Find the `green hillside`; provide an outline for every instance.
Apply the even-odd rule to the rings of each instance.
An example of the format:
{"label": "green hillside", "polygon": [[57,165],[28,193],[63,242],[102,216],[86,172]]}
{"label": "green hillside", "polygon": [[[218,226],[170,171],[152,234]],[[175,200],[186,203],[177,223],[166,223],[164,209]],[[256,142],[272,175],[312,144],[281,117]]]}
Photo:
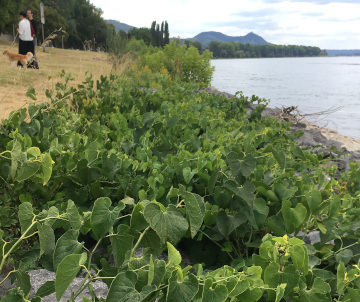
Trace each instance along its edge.
{"label": "green hillside", "polygon": [[114,25],[116,30],[117,31],[122,30],[126,32],[127,33],[134,27],[129,25],[128,25],[124,23],[122,23],[116,20],[114,20],[108,19],[110,20],[105,20],[106,22]]}
{"label": "green hillside", "polygon": [[208,31],[210,32],[203,32],[195,36],[193,39],[200,42],[201,43],[203,47],[207,47],[208,45],[211,41],[224,42],[229,42],[231,41],[245,44],[260,45],[268,45],[272,44],[268,42],[258,35],[257,35],[252,32],[251,32],[244,36],[229,36],[222,33],[213,31]]}

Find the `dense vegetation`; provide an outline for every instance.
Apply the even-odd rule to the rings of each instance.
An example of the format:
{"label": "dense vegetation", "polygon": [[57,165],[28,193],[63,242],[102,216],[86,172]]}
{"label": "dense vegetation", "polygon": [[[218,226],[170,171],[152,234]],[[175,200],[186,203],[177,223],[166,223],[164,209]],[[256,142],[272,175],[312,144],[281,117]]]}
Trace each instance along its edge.
{"label": "dense vegetation", "polygon": [[261,58],[284,57],[298,57],[321,56],[326,56],[327,54],[325,50],[322,50],[318,47],[307,46],[285,45],[256,45],[232,42],[221,42],[213,41],[209,43],[208,49],[213,53],[214,58]]}
{"label": "dense vegetation", "polygon": [[[56,279],[41,287],[32,301],[40,302],[42,297],[54,291],[59,298],[82,269],[86,276],[82,287],[73,294],[72,299],[81,295],[83,289],[99,278],[109,286],[109,292],[105,301],[208,301],[330,301],[357,301],[360,296],[360,271],[359,218],[360,170],[358,164],[351,164],[351,169],[341,175],[329,161],[337,161],[298,147],[295,139],[299,134],[289,132],[289,124],[270,118],[260,118],[267,102],[255,96],[248,98],[239,93],[233,99],[200,91],[210,83],[212,72],[209,52],[200,55],[196,49],[172,42],[157,52],[151,49],[139,56],[125,78],[103,77],[95,83],[89,75],[82,85],[71,87],[71,75],[63,73],[64,82],[56,84],[56,91],[45,90],[49,102],[17,110],[2,122],[0,132],[0,271],[9,266],[7,276],[17,280],[17,288],[8,291],[2,301],[26,301],[31,286],[27,272],[32,269],[43,268],[56,272]],[[321,230],[321,241],[313,246],[289,234],[314,230]],[[168,255],[168,262],[156,258],[165,251]],[[35,100],[36,92],[30,87],[27,95]],[[259,104],[254,110],[249,110],[250,104]],[[92,301],[99,301],[93,292]],[[142,247],[141,257],[136,251]]]}

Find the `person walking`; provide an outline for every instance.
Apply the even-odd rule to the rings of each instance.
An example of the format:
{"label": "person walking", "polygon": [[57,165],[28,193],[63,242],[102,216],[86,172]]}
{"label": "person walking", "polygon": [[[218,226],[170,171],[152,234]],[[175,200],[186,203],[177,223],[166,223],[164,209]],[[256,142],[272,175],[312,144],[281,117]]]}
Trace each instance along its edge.
{"label": "person walking", "polygon": [[34,68],[39,69],[37,60],[35,52],[36,52],[37,40],[37,23],[35,19],[34,20],[34,15],[32,11],[30,9],[28,10],[27,11],[27,17],[31,24],[31,34],[33,38],[34,50],[33,54],[34,56],[34,60],[31,64],[31,67]]}
{"label": "person walking", "polygon": [[[29,52],[34,53],[34,49],[33,38],[31,35],[31,30],[30,21],[26,18],[27,16],[26,12],[24,11],[23,11],[19,13],[20,23],[19,21],[19,26],[17,30],[19,34],[19,54],[26,55],[28,51]],[[22,66],[20,62],[18,62],[18,66]]]}
{"label": "person walking", "polygon": [[27,10],[27,17],[31,24],[33,29],[32,34],[34,46],[34,51],[33,55],[35,56],[36,49],[37,43],[37,23],[33,16],[34,16],[32,11],[31,10]]}

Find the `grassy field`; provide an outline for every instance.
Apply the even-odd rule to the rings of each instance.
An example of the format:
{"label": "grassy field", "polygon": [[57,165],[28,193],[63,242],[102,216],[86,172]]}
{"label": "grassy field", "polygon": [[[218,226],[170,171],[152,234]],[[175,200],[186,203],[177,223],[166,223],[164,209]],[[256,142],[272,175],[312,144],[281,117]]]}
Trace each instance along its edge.
{"label": "grassy field", "polygon": [[11,52],[18,53],[18,43],[13,46],[10,43],[0,39],[0,49],[1,53],[0,60],[0,119],[7,118],[10,112],[34,101],[26,97],[26,92],[29,87],[34,87],[38,103],[46,100],[44,89],[54,89],[55,84],[60,81],[59,75],[62,70],[75,76],[76,79],[71,84],[76,85],[84,80],[86,71],[92,73],[94,80],[98,79],[102,75],[109,75],[113,65],[109,62],[107,54],[103,53],[74,50],[66,50],[54,48],[46,48],[46,52],[43,52],[42,48],[37,47],[36,53],[40,70],[26,69],[17,67],[13,68],[7,57],[2,53],[6,48]]}

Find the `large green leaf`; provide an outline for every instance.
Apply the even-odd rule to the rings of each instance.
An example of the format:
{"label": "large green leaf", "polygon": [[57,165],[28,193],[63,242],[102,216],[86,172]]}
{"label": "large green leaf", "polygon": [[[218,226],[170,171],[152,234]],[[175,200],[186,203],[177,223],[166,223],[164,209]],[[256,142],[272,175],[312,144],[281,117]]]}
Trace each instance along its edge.
{"label": "large green leaf", "polygon": [[202,297],[202,302],[223,302],[227,299],[228,293],[227,287],[223,284],[217,284],[213,289],[213,280],[209,278],[205,280]]}
{"label": "large green leaf", "polygon": [[27,155],[31,157],[36,158],[41,155],[41,150],[37,147],[31,147],[26,150]]}
{"label": "large green leaf", "polygon": [[78,230],[81,228],[82,224],[81,217],[79,213],[78,209],[74,202],[72,200],[68,200],[67,209],[66,211],[68,220],[69,220],[70,224],[73,229]]}
{"label": "large green leaf", "polygon": [[298,228],[299,228],[306,218],[307,212],[306,208],[300,203],[297,204],[295,208],[291,208],[291,202],[286,200],[282,202],[282,214],[285,224],[286,229],[288,233],[292,233]]}
{"label": "large green leaf", "polygon": [[53,257],[53,261],[54,269],[56,270],[60,262],[67,256],[74,253],[78,253],[82,249],[83,243],[79,243],[77,239],[78,239],[79,232],[76,230],[70,229],[59,238],[56,244]]}
{"label": "large green leaf", "polygon": [[194,238],[201,226],[202,225],[205,213],[205,205],[203,200],[199,195],[191,193],[186,193],[185,196],[185,200],[186,212],[188,219],[189,217],[190,227],[191,237]]}
{"label": "large green leaf", "polygon": [[187,167],[183,169],[183,176],[185,180],[185,181],[188,185],[195,174],[196,172],[197,171],[192,171],[191,168]]}
{"label": "large green leaf", "polygon": [[21,159],[22,151],[22,147],[20,143],[21,142],[16,141],[13,143],[13,147],[11,151],[11,174],[12,178],[15,178],[18,166],[18,163]]}
{"label": "large green leaf", "polygon": [[358,289],[349,288],[347,289],[350,295],[351,299],[351,301],[360,301],[360,290]]}
{"label": "large green leaf", "polygon": [[96,200],[93,209],[90,222],[91,223],[91,227],[97,239],[100,239],[108,233],[114,224],[119,215],[120,211],[124,208],[124,205],[121,201],[111,212],[110,208],[111,204],[111,200],[106,197],[101,197]]}
{"label": "large green leaf", "polygon": [[16,288],[14,288],[7,291],[5,295],[2,299],[1,302],[25,302],[29,301],[24,297],[24,292],[18,287]]}
{"label": "large green leaf", "polygon": [[306,290],[306,287],[301,287],[300,294],[300,301],[305,302],[312,302],[314,301],[319,302],[330,302],[332,301],[330,293],[331,292],[331,288],[329,284],[320,278],[316,277],[310,290]]}
{"label": "large green leaf", "polygon": [[[280,265],[272,261],[266,268],[264,272],[264,282],[270,286],[268,287],[274,288],[281,284],[287,283],[284,293],[285,295],[289,295],[294,289],[294,288],[299,286],[300,274],[298,270],[292,265],[286,265],[283,271],[280,270]],[[268,290],[269,299],[274,300],[276,299],[276,293],[272,290]]]}
{"label": "large green leaf", "polygon": [[167,242],[168,256],[168,265],[169,267],[176,266],[180,264],[182,260],[182,258],[180,254],[176,249],[171,243]]}
{"label": "large green leaf", "polygon": [[55,281],[46,281],[38,290],[36,293],[36,296],[41,297],[45,297],[55,292]]}
{"label": "large green leaf", "polygon": [[225,182],[224,187],[228,189],[231,192],[237,197],[246,202],[246,203],[252,210],[253,206],[253,203],[255,199],[255,193],[254,195],[255,187],[251,182],[247,181],[245,181],[244,185],[240,187],[238,185],[235,181],[229,180]]}
{"label": "large green leaf", "polygon": [[290,247],[289,252],[290,252],[290,256],[296,269],[300,269],[304,274],[305,276],[308,272],[309,268],[309,259],[307,249],[305,246],[301,245],[295,245]]}
{"label": "large green leaf", "polygon": [[114,257],[114,259],[116,267],[120,267],[126,259],[126,253],[130,256],[130,252],[133,246],[133,242],[134,238],[133,236],[129,235],[129,226],[125,225],[119,225],[117,229],[117,234],[113,236],[110,237],[111,244]]}
{"label": "large green leaf", "polygon": [[17,281],[17,286],[21,288],[23,291],[26,297],[27,294],[28,295],[31,289],[30,277],[26,272],[21,270],[17,270],[15,273],[15,274]]}
{"label": "large green leaf", "polygon": [[43,173],[43,184],[44,186],[47,184],[51,177],[52,171],[52,166],[53,162],[51,156],[47,153],[45,153],[42,158],[41,164]]}
{"label": "large green leaf", "polygon": [[148,285],[142,288],[141,292],[138,292],[135,288],[137,281],[137,277],[136,273],[131,271],[123,272],[118,274],[111,284],[107,297],[105,301],[108,302],[139,302],[147,297],[156,290],[156,285]]}
{"label": "large green leaf", "polygon": [[248,178],[256,167],[256,160],[254,156],[250,154],[247,154],[242,160],[241,158],[238,154],[234,152],[231,152],[227,154],[226,159],[229,166],[232,172],[232,173],[235,177],[240,175],[238,174],[240,174],[245,177]]}
{"label": "large green leaf", "polygon": [[336,277],[337,281],[337,290],[340,295],[343,291],[347,282],[346,277],[346,268],[343,262],[340,262],[337,267],[337,273]]}
{"label": "large green leaf", "polygon": [[285,155],[283,151],[279,150],[272,149],[271,151],[274,157],[279,164],[281,168],[281,169],[285,169],[286,163],[286,159]]}
{"label": "large green leaf", "polygon": [[[169,283],[169,287],[167,293],[166,301],[171,302],[179,302],[192,301],[192,300],[198,291],[199,289],[199,284],[198,280],[193,274],[189,274],[181,281],[176,280],[171,280]],[[176,272],[174,273],[175,277],[176,277]]]}
{"label": "large green leaf", "polygon": [[240,280],[242,281],[238,281],[234,287],[232,289],[230,293],[229,291],[229,297],[235,297],[241,294],[246,291],[249,287],[250,286],[250,282],[247,280]]}
{"label": "large green leaf", "polygon": [[55,283],[56,298],[59,301],[66,290],[78,273],[81,267],[85,262],[87,258],[86,253],[81,254],[75,254],[67,255],[59,264],[56,272]]}
{"label": "large green leaf", "polygon": [[238,213],[235,215],[229,215],[224,211],[220,211],[217,216],[217,226],[220,232],[224,237],[228,237],[235,229],[247,221],[247,219],[246,215],[242,213]]}
{"label": "large green leaf", "polygon": [[133,229],[140,232],[146,228],[149,224],[146,221],[142,213],[144,206],[142,203],[137,203],[134,207],[131,215],[130,224],[131,229]]}
{"label": "large green leaf", "polygon": [[261,198],[257,198],[254,202],[254,210],[253,212],[256,224],[257,227],[254,227],[258,230],[260,230],[266,219],[269,213],[269,208],[266,204],[266,201]]}
{"label": "large green leaf", "polygon": [[283,284],[278,285],[276,289],[276,297],[275,302],[280,302],[283,297],[284,297],[285,289],[287,285],[286,283],[281,283]]}
{"label": "large green leaf", "polygon": [[154,271],[151,273],[153,275],[152,280],[148,280],[151,282],[148,284],[152,284],[158,287],[159,287],[162,282],[166,272],[166,264],[164,260],[155,259],[155,261],[153,261],[153,265],[149,268],[149,275],[150,275],[150,271]]}
{"label": "large green leaf", "polygon": [[54,230],[49,226],[50,225],[37,223],[38,232],[40,244],[40,256],[44,254],[47,255],[52,256],[55,248],[55,237]]}
{"label": "large green leaf", "polygon": [[316,213],[318,208],[322,202],[322,196],[320,191],[316,190],[312,190],[311,195],[307,193],[305,194],[307,203],[311,212],[315,214]]}
{"label": "large green leaf", "polygon": [[350,249],[345,249],[340,251],[334,256],[337,262],[337,263],[342,262],[346,265],[347,264],[348,264],[351,259],[352,259],[354,255],[352,250]]}
{"label": "large green leaf", "polygon": [[152,229],[156,232],[162,242],[164,243],[168,240],[172,243],[176,244],[184,235],[188,228],[188,224],[187,220],[183,217],[179,210],[173,205],[169,205],[166,209],[161,208],[159,204],[151,202],[144,209],[144,216],[146,220],[150,225]]}
{"label": "large green leaf", "polygon": [[[20,223],[21,229],[21,233],[24,234],[28,229],[31,225],[35,216],[33,212],[33,209],[31,203],[27,202],[23,202],[19,207],[19,210],[18,215]],[[30,235],[30,232],[35,230],[31,229],[27,234],[28,235]]]}
{"label": "large green leaf", "polygon": [[22,164],[18,172],[17,178],[16,176],[17,181],[21,182],[26,180],[33,176],[39,169],[40,167],[40,163],[36,162],[26,162]]}
{"label": "large green leaf", "polygon": [[287,200],[288,200],[297,192],[298,188],[297,187],[293,187],[287,188],[289,187],[285,184],[281,183],[278,183],[274,185],[274,191],[276,195],[280,200],[280,201]]}

